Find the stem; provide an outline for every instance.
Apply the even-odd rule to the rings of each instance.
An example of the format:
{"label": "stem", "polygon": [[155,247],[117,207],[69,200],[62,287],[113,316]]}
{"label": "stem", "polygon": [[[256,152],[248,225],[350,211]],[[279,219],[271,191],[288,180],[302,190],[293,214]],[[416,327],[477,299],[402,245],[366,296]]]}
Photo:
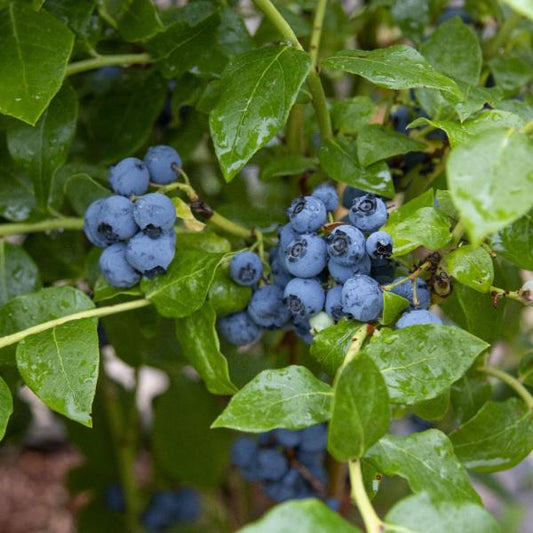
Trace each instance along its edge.
{"label": "stem", "polygon": [[158,189],[158,193],[162,194],[166,194],[174,190],[180,190],[184,192],[192,202],[198,200],[198,196],[195,190],[190,184],[178,182],[174,182],[164,186]]}
{"label": "stem", "polygon": [[136,309],[151,305],[151,301],[144,299],[139,299],[115,305],[101,307],[75,313],[42,323],[4,337],[0,338],[0,349],[19,342],[28,336],[36,334],[69,322],[89,318],[102,317]]}
{"label": "stem", "polygon": [[455,226],[452,232],[449,246],[453,248],[455,248],[460,241],[465,231],[464,225],[459,220]]}
{"label": "stem", "polygon": [[431,260],[427,260],[418,267],[414,272],[407,276],[393,283],[381,286],[383,290],[389,291],[398,286],[408,281],[409,280],[413,280],[419,277],[423,272],[427,270],[431,267],[433,263]]}
{"label": "stem", "polygon": [[519,302],[525,305],[531,305],[531,301],[529,298],[529,291],[522,291],[521,289],[514,291],[510,291],[493,286],[491,286],[490,290],[490,294],[492,295],[496,302],[499,297],[505,297]]}
{"label": "stem", "polygon": [[327,4],[327,0],[318,0],[317,6],[313,23],[313,27],[310,44],[310,53],[312,60],[312,68],[315,68],[317,64],[318,56],[323,24]]}
{"label": "stem", "polygon": [[287,41],[300,50],[304,50],[303,49],[294,32],[290,26],[270,0],[253,0],[256,5],[270,21]]}
{"label": "stem", "polygon": [[208,222],[216,226],[222,230],[233,235],[247,239],[255,236],[257,233],[228,219],[217,212],[213,212],[213,214],[208,220]]}
{"label": "stem", "polygon": [[359,460],[354,460],[349,463],[349,472],[350,478],[352,499],[358,508],[363,519],[367,533],[380,533],[384,528],[384,524],[375,511],[369,499],[364,486],[361,468]]}
{"label": "stem", "polygon": [[66,73],[67,76],[83,72],[100,68],[106,66],[128,66],[136,64],[144,64],[151,63],[153,60],[149,54],[145,53],[141,53],[137,54],[130,54],[114,55],[100,56],[93,58],[79,61],[71,63],[67,66]]}
{"label": "stem", "polygon": [[353,336],[352,341],[346,353],[341,367],[339,373],[339,375],[346,366],[352,361],[353,361],[361,349],[364,342],[369,335],[373,330],[366,323],[364,325],[358,328]]}
{"label": "stem", "polygon": [[289,155],[299,155],[303,153],[303,117],[303,105],[299,104],[294,104],[289,115],[286,131],[286,140]]}
{"label": "stem", "polygon": [[79,230],[83,228],[83,218],[67,217],[62,217],[60,218],[50,219],[32,223],[14,223],[0,224],[0,237],[11,235],[27,233],[33,233],[47,231],[56,229],[71,230]]}
{"label": "stem", "polygon": [[485,58],[489,59],[495,56],[503,45],[509,38],[512,32],[521,20],[521,15],[514,10],[509,17],[503,23],[493,40],[489,42],[485,48]]}
{"label": "stem", "polygon": [[484,372],[499,379],[513,389],[524,401],[529,409],[533,412],[533,397],[525,387],[515,378],[509,374],[505,372],[494,367],[488,366],[484,366],[477,369],[482,372]]}

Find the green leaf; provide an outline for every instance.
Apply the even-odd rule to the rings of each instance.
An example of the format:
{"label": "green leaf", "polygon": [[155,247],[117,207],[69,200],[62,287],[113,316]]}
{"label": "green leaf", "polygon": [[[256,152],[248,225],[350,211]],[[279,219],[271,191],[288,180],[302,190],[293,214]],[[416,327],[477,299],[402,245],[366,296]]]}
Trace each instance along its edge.
{"label": "green leaf", "polygon": [[528,386],[533,386],[533,352],[529,352],[523,356],[520,362],[519,369],[519,375],[523,383]]}
{"label": "green leaf", "polygon": [[331,117],[335,130],[342,134],[352,135],[357,133],[361,128],[369,123],[376,110],[376,106],[372,100],[367,96],[358,96],[344,100],[335,100],[332,104],[331,113]]}
{"label": "green leaf", "polygon": [[449,189],[473,244],[478,244],[488,235],[501,229],[529,211],[533,205],[533,176],[528,159],[533,149],[533,139],[529,139],[526,134],[511,131],[492,130],[484,133],[453,149],[447,161],[447,172]]}
{"label": "green leaf", "polygon": [[524,59],[518,55],[506,55],[503,57],[496,57],[489,61],[489,65],[493,76],[497,85],[512,96],[518,92],[533,79],[533,66]]}
{"label": "green leaf", "polygon": [[516,11],[532,20],[533,20],[533,5],[531,0],[501,0],[505,3],[512,7]]}
{"label": "green leaf", "polygon": [[367,449],[371,446],[387,432],[391,419],[387,389],[384,380],[374,362],[363,352],[343,368],[335,386],[331,418],[328,431],[328,451],[338,460],[342,462],[362,457]]}
{"label": "green leaf", "polygon": [[392,331],[382,331],[379,336],[374,336],[365,350],[375,361],[387,384],[390,399],[394,403],[409,405],[436,397],[464,374],[472,364],[478,355],[488,348],[488,344],[465,331],[454,326],[432,325],[417,325],[404,329]]}
{"label": "green leaf", "polygon": [[65,192],[73,209],[78,215],[83,216],[88,206],[94,201],[98,199],[104,198],[112,194],[110,190],[102,185],[86,173],[75,174],[68,178],[65,184]]}
{"label": "green leaf", "polygon": [[455,455],[452,444],[445,434],[435,429],[406,436],[387,435],[380,439],[365,455],[365,459],[370,460],[378,471],[389,476],[397,475],[407,480],[411,489],[414,493],[427,492],[435,501],[448,500],[481,503],[480,497],[471,486],[467,472]]}
{"label": "green leaf", "polygon": [[4,240],[0,240],[0,306],[2,306],[8,301],[16,296],[34,291],[40,288],[41,284],[38,268],[30,256],[26,253],[22,247],[16,246],[8,243]]}
{"label": "green leaf", "polygon": [[10,389],[2,378],[0,378],[0,441],[3,439],[7,426],[8,421],[13,411],[13,400]]}
{"label": "green leaf", "polygon": [[230,378],[227,360],[221,352],[217,333],[215,328],[216,320],[216,315],[212,305],[207,301],[200,309],[187,317],[176,321],[176,334],[185,356],[193,365],[204,382],[208,390],[213,394],[229,395],[235,393],[237,389]]}
{"label": "green leaf", "polygon": [[533,270],[533,211],[530,212],[491,236],[490,245],[495,252],[520,268],[527,270]]}
{"label": "green leaf", "polygon": [[230,181],[245,165],[255,152],[267,143],[285,124],[288,114],[311,67],[310,57],[304,52],[285,46],[271,46],[245,53],[234,58],[223,73],[220,85],[221,95],[217,104],[210,114],[210,130],[225,181]]}
{"label": "green leaf", "polygon": [[7,9],[0,11],[0,80],[0,112],[12,116],[30,124],[35,124],[61,86],[65,75],[67,63],[73,46],[74,36],[60,21],[45,11],[37,13],[29,7],[17,2],[12,2]]}
{"label": "green leaf", "polygon": [[127,289],[120,289],[113,287],[100,275],[97,279],[94,288],[94,292],[93,299],[95,303],[115,298],[121,295],[138,296],[142,296],[143,294],[139,287],[137,286]]}
{"label": "green leaf", "polygon": [[201,307],[205,300],[210,286],[213,280],[216,269],[226,255],[221,253],[209,253],[193,250],[180,250],[171,264],[167,272],[163,275],[150,279],[143,278],[141,282],[141,289],[149,300],[153,302],[162,316],[173,318],[180,318],[188,316]]}
{"label": "green leaf", "polygon": [[216,12],[194,25],[190,25],[187,21],[178,21],[168,27],[147,43],[147,48],[155,59],[164,77],[168,79],[173,79],[188,71],[197,65],[198,58],[215,44],[217,33],[217,29],[220,23],[220,14]]}
{"label": "green leaf", "polygon": [[92,427],[91,410],[98,376],[99,356],[98,338],[96,329],[97,319],[83,319],[64,324],[25,338],[17,345],[16,356],[18,369],[24,381],[46,405],[53,410],[87,426]]}
{"label": "green leaf", "polygon": [[251,287],[238,285],[229,277],[229,273],[227,268],[218,268],[208,294],[208,300],[215,312],[217,316],[222,316],[240,311],[245,309],[252,295],[252,291]]}
{"label": "green leaf", "polygon": [[451,79],[437,71],[426,61],[422,55],[413,48],[405,45],[396,45],[371,51],[359,50],[347,50],[341,51],[323,61],[321,65],[334,69],[356,74],[379,86],[390,89],[406,89],[420,87],[426,87],[439,89],[460,97],[461,93],[456,83]]}
{"label": "green leaf", "polygon": [[231,245],[229,241],[212,231],[206,229],[200,232],[184,231],[180,231],[178,235],[179,245],[182,249],[203,251],[209,253],[220,253],[231,252]]}
{"label": "green leaf", "polygon": [[0,168],[0,216],[10,221],[17,222],[28,219],[32,214],[35,208],[35,198],[33,188],[31,183],[27,177],[11,169]]}
{"label": "green leaf", "polygon": [[398,532],[407,533],[447,533],[454,531],[465,533],[501,533],[501,529],[497,521],[481,506],[471,502],[460,501],[438,500],[432,499],[429,494],[422,492],[399,501],[386,515],[385,520],[388,525],[385,530],[386,533]]}
{"label": "green leaf", "polygon": [[466,375],[452,385],[451,390],[451,401],[454,413],[459,422],[464,422],[470,419],[477,413],[484,403],[489,400],[492,390],[492,386],[477,373],[473,375]]}
{"label": "green leaf", "polygon": [[350,524],[320,501],[315,499],[307,499],[299,501],[293,500],[276,506],[265,514],[261,519],[238,530],[238,533],[362,533]]}
{"label": "green leaf", "polygon": [[150,0],[98,0],[98,6],[101,16],[110,24],[117,29],[123,38],[127,41],[133,42],[146,40],[162,29],[162,26],[154,3]]}
{"label": "green leaf", "polygon": [[262,167],[260,176],[262,180],[268,180],[272,178],[278,177],[298,175],[302,174],[307,171],[316,169],[316,162],[309,158],[296,155],[291,156],[275,157],[266,162],[264,166]]}
{"label": "green leaf", "polygon": [[76,125],[78,109],[77,95],[68,83],[56,95],[35,126],[30,126],[20,122],[14,124],[8,129],[7,136],[8,147],[11,155],[20,168],[24,170],[33,182],[36,200],[41,209],[45,209],[49,199],[52,180],[57,169],[66,162],[69,148],[74,136]]}
{"label": "green leaf", "polygon": [[411,304],[407,299],[400,296],[392,292],[388,291],[383,292],[384,301],[383,316],[382,314],[381,324],[388,325],[395,321],[400,313],[407,307]]}
{"label": "green leaf", "polygon": [[401,133],[377,124],[369,124],[360,128],[357,139],[357,150],[359,161],[365,166],[387,159],[400,154],[415,151],[423,151],[425,148],[425,144],[409,138]]}
{"label": "green leaf", "polygon": [[95,44],[100,35],[101,25],[95,22],[93,15],[96,6],[94,0],[77,0],[73,2],[70,0],[46,0],[45,4],[45,9],[69,27],[76,35],[86,47]]}
{"label": "green leaf", "polygon": [[223,430],[213,431],[208,427],[219,411],[219,403],[216,397],[209,394],[201,383],[194,382],[180,375],[162,395],[154,400],[154,419],[152,437],[154,459],[159,472],[176,483],[190,484],[203,489],[216,489],[225,478],[229,461],[229,452],[232,440],[231,433]]}
{"label": "green leaf", "polygon": [[249,432],[262,432],[281,427],[289,429],[301,429],[328,420],[330,416],[330,406],[333,395],[330,386],[317,379],[307,368],[293,365],[282,369],[266,370],[260,373],[239,391],[233,397],[223,412],[212,424],[213,429],[224,427]]}
{"label": "green leaf", "polygon": [[491,256],[484,248],[471,245],[465,245],[454,250],[447,256],[446,260],[448,272],[461,283],[470,287],[480,292],[485,293],[489,291],[494,281],[494,269]]}
{"label": "green leaf", "polygon": [[463,22],[460,17],[456,16],[449,19],[440,24],[430,37],[419,46],[421,53],[435,69],[457,80],[473,85],[478,85],[482,64],[482,53],[478,38],[472,29]]}
{"label": "green leaf", "polygon": [[482,472],[492,472],[509,469],[524,459],[533,450],[533,415],[521,399],[511,398],[502,402],[496,402],[490,401],[484,404],[476,415],[449,435],[459,459],[470,469]]}
{"label": "green leaf", "polygon": [[361,324],[343,318],[336,324],[330,326],[322,330],[314,336],[312,344],[310,348],[310,354],[329,374],[334,376],[344,359],[346,351],[350,345],[357,330]]}
{"label": "green leaf", "polygon": [[337,181],[340,181],[348,185],[360,188],[366,191],[388,197],[394,197],[395,192],[389,168],[384,162],[380,162],[365,168],[360,164],[357,154],[357,147],[355,142],[340,138],[325,141],[321,146],[319,153],[320,162],[324,171]]}
{"label": "green leaf", "polygon": [[448,388],[434,398],[420,402],[412,406],[412,413],[425,420],[436,422],[442,420],[446,415],[449,409],[450,403],[450,389]]}

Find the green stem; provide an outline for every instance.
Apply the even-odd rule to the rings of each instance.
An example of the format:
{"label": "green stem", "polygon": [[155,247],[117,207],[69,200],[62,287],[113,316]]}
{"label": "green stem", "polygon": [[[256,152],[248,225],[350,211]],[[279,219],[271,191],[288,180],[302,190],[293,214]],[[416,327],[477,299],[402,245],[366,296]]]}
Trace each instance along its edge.
{"label": "green stem", "polygon": [[213,214],[208,220],[209,223],[214,225],[224,231],[233,235],[247,239],[254,237],[257,233],[228,219],[217,212],[213,212]]}
{"label": "green stem", "polygon": [[350,478],[352,499],[358,508],[363,519],[367,533],[379,533],[384,530],[384,524],[375,511],[367,494],[364,485],[362,474],[361,465],[359,460],[354,460],[349,463],[349,472]]}
{"label": "green stem", "polygon": [[310,53],[312,60],[312,67],[315,68],[317,64],[320,43],[325,13],[326,12],[327,0],[318,0],[314,19],[313,24],[313,28],[310,43]]}
{"label": "green stem", "polygon": [[303,49],[294,32],[290,26],[281,14],[276,8],[270,0],[254,0],[254,2],[258,8],[262,11],[266,18],[272,23],[285,39],[298,49],[303,50]]}
{"label": "green stem", "polygon": [[478,368],[478,370],[499,379],[505,383],[515,391],[524,401],[529,409],[533,411],[533,396],[529,392],[517,379],[505,372],[496,368],[489,366],[485,366]]}
{"label": "green stem", "polygon": [[465,229],[463,224],[459,221],[455,226],[452,232],[449,246],[455,248],[460,241],[463,236],[465,232]]}
{"label": "green stem", "polygon": [[496,55],[501,47],[507,42],[512,32],[521,20],[521,15],[518,13],[513,11],[510,15],[504,22],[496,35],[492,40],[488,42],[485,48],[485,58],[486,60],[490,59]]}
{"label": "green stem", "polygon": [[100,68],[106,66],[128,66],[136,64],[144,64],[151,63],[153,60],[149,54],[145,53],[140,53],[138,54],[130,54],[114,55],[100,56],[93,58],[70,63],[67,67],[66,74],[68,76],[75,74]]}
{"label": "green stem", "polygon": [[351,361],[353,361],[361,349],[363,345],[371,330],[367,324],[365,324],[356,330],[351,343],[345,355],[342,365],[340,369],[339,376],[343,368],[347,366]]}
{"label": "green stem", "polygon": [[101,307],[75,313],[42,323],[4,337],[0,338],[0,349],[10,345],[15,344],[22,340],[28,336],[36,334],[69,322],[89,318],[102,317],[136,309],[151,305],[151,301],[144,299],[139,299],[115,305]]}
{"label": "green stem", "polygon": [[287,123],[286,132],[286,139],[288,151],[288,154],[294,156],[301,155],[303,152],[303,120],[304,116],[303,113],[304,107],[300,104],[295,104],[291,109]]}
{"label": "green stem", "polygon": [[531,305],[531,301],[528,297],[529,295],[529,291],[521,291],[523,290],[510,291],[497,287],[491,285],[490,291],[491,295],[496,298],[503,297],[511,299],[519,302],[525,305]]}
{"label": "green stem", "polygon": [[140,512],[140,507],[134,469],[136,454],[135,439],[131,438],[133,424],[125,423],[120,408],[120,403],[117,398],[110,379],[105,372],[105,368],[102,364],[103,369],[100,376],[100,386],[111,433],[112,444],[114,448],[121,486],[125,501],[125,516],[127,531],[131,533],[137,532],[140,528],[138,520]]}
{"label": "green stem", "polygon": [[14,223],[0,224],[0,237],[17,234],[41,232],[58,229],[69,230],[79,230],[83,228],[83,218],[67,217],[62,217],[60,218],[50,219],[32,223]]}
{"label": "green stem", "polygon": [[411,274],[393,283],[388,284],[382,286],[383,290],[389,291],[398,286],[408,281],[409,280],[413,280],[419,277],[423,272],[427,270],[432,266],[433,262],[428,260],[421,265]]}

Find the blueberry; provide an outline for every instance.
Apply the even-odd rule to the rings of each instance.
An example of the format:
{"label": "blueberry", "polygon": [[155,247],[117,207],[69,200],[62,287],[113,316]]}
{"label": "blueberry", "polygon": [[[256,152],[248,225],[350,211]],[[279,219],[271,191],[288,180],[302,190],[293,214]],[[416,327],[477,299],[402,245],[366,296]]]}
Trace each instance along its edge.
{"label": "blueberry", "polygon": [[274,481],[278,480],[284,476],[288,469],[288,463],[287,459],[280,451],[273,449],[261,449],[256,456],[259,474],[262,479],[270,481]]}
{"label": "blueberry", "polygon": [[254,440],[247,438],[239,438],[234,441],[231,451],[231,461],[233,465],[243,468],[252,462],[258,450],[257,444]]}
{"label": "blueberry", "polygon": [[156,275],[165,273],[173,259],[175,254],[176,236],[174,230],[162,233],[156,240],[143,233],[139,233],[132,238],[127,244],[126,257],[127,261],[137,270],[143,273],[144,276],[151,278]]}
{"label": "blueberry", "polygon": [[328,266],[329,273],[337,283],[343,284],[350,278],[357,274],[363,274],[367,275],[370,273],[371,265],[370,258],[365,254],[361,260],[354,265],[348,266],[343,266],[332,260],[329,261]]}
{"label": "blueberry", "polygon": [[281,428],[273,430],[273,435],[276,441],[281,445],[287,447],[294,447],[300,444],[301,438],[300,432]]}
{"label": "blueberry", "polygon": [[381,259],[390,257],[392,255],[393,243],[391,236],[387,233],[383,231],[377,231],[368,236],[366,243],[366,250],[368,255],[373,259]]}
{"label": "blueberry", "polygon": [[303,491],[306,485],[305,481],[298,470],[292,466],[283,477],[281,480],[275,482],[265,483],[264,490],[267,496],[276,502],[281,502],[297,498]]}
{"label": "blueberry", "polygon": [[230,344],[237,345],[246,345],[257,341],[261,336],[262,330],[252,319],[246,311],[243,311],[231,314],[223,317],[218,320],[218,328],[223,336]]}
{"label": "blueberry", "polygon": [[104,201],[103,199],[98,199],[90,204],[84,215],[84,231],[89,241],[93,244],[99,247],[104,248],[110,244],[106,238],[98,232],[98,230],[100,211]]}
{"label": "blueberry", "polygon": [[392,292],[409,300],[411,308],[422,309],[428,309],[431,302],[431,293],[425,281],[420,278],[417,278],[416,283],[416,288],[417,306],[414,302],[414,298],[413,281],[402,277],[398,277],[392,283],[396,283],[402,279],[407,280],[392,289]]}
{"label": "blueberry", "polygon": [[404,313],[396,323],[396,329],[402,329],[411,326],[419,324],[442,324],[441,319],[435,314],[430,311],[423,309],[418,310],[414,310],[410,311]]}
{"label": "blueberry", "polygon": [[388,216],[386,206],[382,199],[372,194],[366,194],[355,199],[349,212],[349,217],[352,224],[362,231],[373,232],[377,230],[385,224]]}
{"label": "blueberry", "polygon": [[249,302],[247,310],[253,321],[260,326],[270,329],[279,329],[289,322],[291,315],[289,311],[283,303],[283,289],[275,285],[266,285],[255,291]]}
{"label": "blueberry", "polygon": [[343,192],[342,199],[342,203],[343,207],[349,209],[352,205],[355,199],[366,194],[366,192],[356,187],[346,186]]}
{"label": "blueberry", "polygon": [[338,206],[339,202],[339,198],[336,190],[334,186],[328,183],[322,183],[317,186],[313,191],[312,196],[319,198],[323,202],[326,207],[327,211],[334,211]]}
{"label": "blueberry", "polygon": [[110,169],[110,181],[111,187],[115,193],[123,196],[142,195],[147,191],[149,183],[150,177],[147,167],[143,161],[134,157],[129,157],[122,160],[116,165]]}
{"label": "blueberry", "polygon": [[344,315],[342,307],[342,302],[341,298],[343,285],[340,284],[328,290],[326,297],[325,306],[326,313],[335,321],[340,320]]}
{"label": "blueberry", "polygon": [[386,259],[376,259],[371,261],[371,269],[370,273],[371,277],[375,279],[379,283],[383,285],[393,282],[395,271],[395,263]]}
{"label": "blueberry", "polygon": [[125,500],[123,492],[121,486],[118,484],[113,484],[106,487],[104,498],[106,506],[113,512],[117,513],[121,513],[125,511]]}
{"label": "blueberry", "polygon": [[325,450],[327,443],[327,427],[323,424],[316,424],[300,431],[301,439],[300,449],[309,452],[321,452]]}
{"label": "blueberry", "polygon": [[133,217],[133,205],[130,200],[122,196],[115,195],[106,198],[102,201],[97,218],[97,226],[96,231],[100,239],[108,244],[127,240],[137,233],[138,229]]}
{"label": "blueberry", "polygon": [[165,231],[172,230],[174,226],[176,218],[176,209],[171,199],[164,195],[159,193],[150,193],[138,198],[133,207],[133,216],[135,221],[141,230],[147,235],[152,238],[157,238]]}
{"label": "blueberry", "polygon": [[149,506],[142,515],[141,520],[143,525],[148,532],[160,532],[167,528],[170,524],[167,513],[163,510],[159,508],[155,507]]}
{"label": "blueberry", "polygon": [[172,493],[173,497],[172,514],[171,514],[174,523],[181,523],[192,522],[198,519],[201,513],[201,499],[199,494],[196,490],[189,488],[183,488]]}
{"label": "blueberry", "polygon": [[115,243],[104,250],[100,256],[99,261],[100,270],[103,276],[110,285],[117,288],[129,288],[134,286],[139,282],[141,277],[140,273],[131,266],[127,260],[126,255],[127,246],[123,243]]}
{"label": "blueberry", "polygon": [[311,279],[294,278],[286,286],[284,292],[284,301],[293,316],[293,317],[308,318],[318,313],[323,309],[325,300],[324,290],[318,281]]}
{"label": "blueberry", "polygon": [[313,234],[301,234],[297,239],[292,241],[285,250],[285,265],[288,271],[294,276],[304,278],[311,278],[317,276],[326,267],[327,257],[326,244],[322,238]]}
{"label": "blueberry", "polygon": [[289,272],[286,267],[284,258],[281,258],[279,254],[279,249],[277,245],[271,249],[270,259],[270,263],[273,282],[276,285],[282,288],[284,288],[286,285],[293,277]]}
{"label": "blueberry", "polygon": [[249,286],[253,285],[258,282],[262,275],[263,269],[261,261],[258,255],[249,251],[244,251],[233,257],[230,264],[230,275],[234,282],[240,285]]}
{"label": "blueberry", "polygon": [[365,254],[365,239],[363,233],[358,229],[352,226],[346,225],[342,225],[337,227],[330,233],[326,239],[327,245],[327,251],[330,258],[337,263],[344,266],[350,266],[355,264],[361,260]]}
{"label": "blueberry", "polygon": [[367,275],[356,275],[345,282],[342,292],[342,297],[343,311],[357,320],[361,322],[366,322],[377,319],[383,309],[383,295],[379,284]]}
{"label": "blueberry", "polygon": [[182,167],[182,161],[177,151],[172,147],[164,145],[157,145],[149,148],[144,158],[144,162],[148,168],[151,179],[154,183],[165,185],[175,181],[177,177],[177,168]]}
{"label": "blueberry", "polygon": [[403,106],[395,109],[390,115],[390,119],[392,123],[395,130],[405,135],[408,135],[407,125],[411,122],[408,107]]}
{"label": "blueberry", "polygon": [[297,336],[307,344],[311,345],[313,341],[313,336],[311,333],[311,325],[308,317],[304,318],[298,317],[293,317],[293,329]]}
{"label": "blueberry", "polygon": [[287,211],[292,228],[299,233],[309,233],[314,232],[321,228],[327,221],[327,212],[326,207],[322,201],[318,198],[313,196],[301,196],[293,201]]}
{"label": "blueberry", "polygon": [[290,223],[285,225],[278,227],[279,252],[281,255],[281,257],[284,257],[284,251],[290,243],[298,237],[299,233],[293,229]]}

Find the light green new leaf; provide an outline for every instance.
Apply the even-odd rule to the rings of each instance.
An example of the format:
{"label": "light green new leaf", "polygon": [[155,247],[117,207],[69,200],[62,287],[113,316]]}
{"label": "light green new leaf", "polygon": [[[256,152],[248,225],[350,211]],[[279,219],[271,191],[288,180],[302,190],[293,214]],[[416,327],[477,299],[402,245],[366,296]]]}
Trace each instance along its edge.
{"label": "light green new leaf", "polygon": [[217,104],[210,114],[210,130],[219,162],[226,181],[230,181],[245,165],[255,152],[267,143],[285,124],[288,114],[311,67],[310,55],[291,47],[281,46],[269,46],[245,53],[234,58],[223,73],[220,85],[221,94]]}
{"label": "light green new leaf", "polygon": [[533,4],[532,0],[501,0],[512,7],[516,11],[532,20],[533,20]]}
{"label": "light green new leaf", "polygon": [[95,392],[99,365],[99,350],[96,319],[83,319],[64,324],[26,338],[18,344],[16,354],[18,369],[24,381],[46,405],[53,410],[87,426],[92,427],[91,408]]}
{"label": "light green new leaf", "polygon": [[492,259],[489,254],[484,248],[471,245],[465,245],[451,252],[446,259],[448,272],[461,283],[470,287],[480,292],[485,293],[489,291],[493,283],[494,277],[494,269]]}
{"label": "light green new leaf", "polygon": [[384,300],[384,304],[382,316],[380,322],[385,325],[388,325],[392,323],[404,309],[410,305],[410,303],[407,299],[400,296],[392,292],[388,291],[384,291],[383,294]]}
{"label": "light green new leaf", "polygon": [[17,118],[33,125],[35,124],[61,86],[65,75],[67,63],[74,43],[74,37],[70,30],[57,19],[45,11],[37,12],[20,2],[12,2],[8,7],[0,12],[0,96],[0,112]]}
{"label": "light green new leaf", "polygon": [[7,426],[9,418],[13,411],[13,401],[10,389],[2,378],[0,378],[0,441],[3,439]]}
{"label": "light green new leaf", "polygon": [[447,161],[447,172],[449,189],[473,244],[478,244],[488,235],[494,233],[528,212],[533,206],[533,173],[530,162],[533,151],[533,140],[525,134],[511,130],[490,130],[453,149]]}
{"label": "light green new leaf", "polygon": [[366,354],[362,353],[343,368],[335,386],[331,418],[328,428],[328,450],[336,459],[342,462],[362,457],[367,449],[386,433],[390,423],[390,410],[386,384],[376,365]]}
{"label": "light green new leaf", "polygon": [[322,62],[323,66],[359,75],[379,86],[391,89],[406,89],[420,87],[425,87],[439,89],[460,97],[461,93],[456,83],[451,79],[433,68],[418,51],[411,47],[404,45],[396,45],[371,51],[357,50],[348,50],[340,51]]}
{"label": "light green new leaf", "polygon": [[207,301],[200,309],[187,317],[176,321],[176,334],[184,355],[193,365],[205,383],[208,390],[213,394],[225,394],[229,395],[234,393],[238,390],[231,381],[229,374],[228,363],[225,357],[220,351],[218,336],[215,329],[216,315],[212,305]]}
{"label": "light green new leaf", "polygon": [[264,432],[275,428],[300,429],[328,420],[330,416],[330,406],[333,394],[330,386],[319,380],[305,367],[293,365],[282,369],[266,370],[262,372],[255,377],[237,393],[233,397],[221,415],[213,422],[212,427],[217,428],[225,427],[250,432]]}
{"label": "light green new leaf", "polygon": [[392,331],[384,331],[378,336],[374,336],[364,351],[374,360],[381,372],[387,385],[390,399],[394,403],[410,405],[436,397],[466,372],[480,353],[487,349],[488,344],[459,328],[453,326],[435,325],[416,325],[408,328]]}

